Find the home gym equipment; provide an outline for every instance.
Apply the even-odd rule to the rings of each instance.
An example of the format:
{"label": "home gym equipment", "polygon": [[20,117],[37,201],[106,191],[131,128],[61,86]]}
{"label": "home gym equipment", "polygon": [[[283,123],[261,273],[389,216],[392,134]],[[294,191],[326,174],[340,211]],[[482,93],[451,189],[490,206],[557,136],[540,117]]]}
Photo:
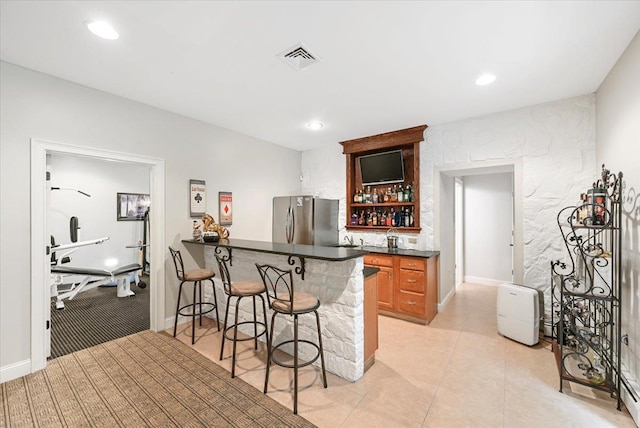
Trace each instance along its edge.
{"label": "home gym equipment", "polygon": [[[142,289],[147,286],[140,281],[138,272],[142,270],[142,265],[135,263],[119,267],[113,270],[77,267],[61,266],[71,261],[70,255],[79,247],[96,244],[101,244],[107,241],[109,237],[100,238],[77,242],[78,220],[75,216],[70,219],[70,226],[71,244],[57,245],[53,236],[51,238],[51,296],[56,298],[56,309],[64,309],[64,299],[73,299],[78,293],[111,283],[115,283],[117,287],[117,297],[128,297],[136,294],[130,289],[131,275],[133,274],[135,283]],[[64,278],[71,276],[81,276],[82,279],[65,285]],[[59,253],[66,250],[71,250],[60,255]]]}
{"label": "home gym equipment", "polygon": [[[150,264],[147,258],[148,247],[150,247],[150,243],[148,242],[148,238],[150,235],[150,208],[148,208],[143,217],[143,239],[136,244],[128,245],[127,244],[126,248],[137,248],[141,253],[142,273],[149,276],[150,270]],[[145,288],[147,284],[143,281],[139,281],[136,285],[140,288]]]}

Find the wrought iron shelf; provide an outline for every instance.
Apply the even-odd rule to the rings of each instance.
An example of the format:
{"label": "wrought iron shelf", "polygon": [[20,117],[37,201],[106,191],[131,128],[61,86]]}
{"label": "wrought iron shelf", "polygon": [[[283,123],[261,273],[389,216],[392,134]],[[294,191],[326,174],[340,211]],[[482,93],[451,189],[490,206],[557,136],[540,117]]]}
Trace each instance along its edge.
{"label": "wrought iron shelf", "polygon": [[[621,374],[621,298],[620,289],[622,280],[621,257],[621,230],[622,220],[621,195],[622,173],[612,174],[603,166],[601,176],[586,193],[587,203],[564,208],[557,214],[557,224],[569,258],[551,262],[552,334],[554,338],[553,347],[560,378],[560,393],[563,389],[563,381],[572,382],[610,393],[617,401],[617,409],[621,409],[620,387],[628,385]],[[585,218],[586,224],[576,224],[575,220]]]}

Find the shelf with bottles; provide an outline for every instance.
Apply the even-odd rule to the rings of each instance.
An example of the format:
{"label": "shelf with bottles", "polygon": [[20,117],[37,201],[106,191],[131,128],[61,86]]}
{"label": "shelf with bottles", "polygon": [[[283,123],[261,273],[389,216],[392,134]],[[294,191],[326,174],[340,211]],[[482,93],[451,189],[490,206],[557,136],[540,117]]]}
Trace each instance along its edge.
{"label": "shelf with bottles", "polygon": [[364,186],[363,188],[354,190],[353,197],[352,206],[369,205],[408,205],[413,202],[415,194],[412,184],[399,183],[387,186]]}
{"label": "shelf with bottles", "polygon": [[[383,210],[384,206],[373,204],[363,204],[361,209],[353,207],[349,218],[347,227],[354,227],[358,226],[369,229],[376,227],[385,230],[392,227],[401,229],[416,228],[415,221],[415,212],[414,207],[402,206],[398,209],[393,206],[388,209]],[[369,209],[371,208],[379,208],[377,209]]]}

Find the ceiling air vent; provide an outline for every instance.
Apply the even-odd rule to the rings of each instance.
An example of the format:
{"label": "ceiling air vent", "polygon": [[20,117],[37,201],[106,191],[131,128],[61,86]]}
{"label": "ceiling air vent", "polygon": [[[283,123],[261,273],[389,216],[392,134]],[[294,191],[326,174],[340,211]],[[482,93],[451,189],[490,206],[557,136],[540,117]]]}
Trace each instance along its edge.
{"label": "ceiling air vent", "polygon": [[321,60],[317,55],[313,53],[301,43],[286,50],[278,55],[282,60],[297,70],[305,69],[311,65]]}

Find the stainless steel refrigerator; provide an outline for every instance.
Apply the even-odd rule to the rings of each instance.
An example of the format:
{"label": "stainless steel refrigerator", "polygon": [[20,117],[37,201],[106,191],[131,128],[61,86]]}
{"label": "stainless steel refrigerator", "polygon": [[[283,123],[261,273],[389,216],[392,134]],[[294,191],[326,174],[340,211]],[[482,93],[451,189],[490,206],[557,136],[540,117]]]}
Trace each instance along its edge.
{"label": "stainless steel refrigerator", "polygon": [[273,242],[327,246],[333,246],[338,244],[338,200],[323,199],[307,196],[296,196],[274,197],[273,202],[272,238]]}

